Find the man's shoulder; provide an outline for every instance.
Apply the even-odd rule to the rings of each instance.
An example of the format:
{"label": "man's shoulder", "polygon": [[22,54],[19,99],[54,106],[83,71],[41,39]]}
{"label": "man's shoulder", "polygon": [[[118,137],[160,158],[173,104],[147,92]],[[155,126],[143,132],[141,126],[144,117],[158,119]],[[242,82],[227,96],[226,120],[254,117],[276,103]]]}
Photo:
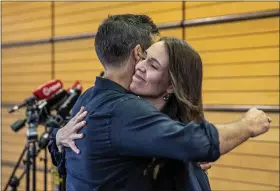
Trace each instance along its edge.
{"label": "man's shoulder", "polygon": [[144,105],[148,103],[149,102],[147,102],[141,98],[133,94],[129,93],[123,93],[109,90],[109,91],[105,93],[106,95],[106,96],[103,101],[108,102],[106,103],[112,105],[112,109],[115,110],[119,108],[128,109],[128,108],[132,108],[132,110],[135,106]]}
{"label": "man's shoulder", "polygon": [[143,104],[148,104],[148,102],[139,97],[134,94],[125,92],[120,92],[115,90],[109,89],[105,89],[95,88],[94,86],[89,88],[80,96],[79,100],[80,104],[82,104],[91,105],[90,110],[94,110],[98,109],[100,111],[104,110],[108,111],[107,109],[111,110],[111,111],[120,106],[132,107],[134,106],[130,104],[133,103],[135,104],[135,106]]}
{"label": "man's shoulder", "polygon": [[115,111],[115,112],[119,113],[119,112],[123,113],[124,112],[144,112],[157,111],[157,110],[154,106],[144,99],[140,97],[133,94],[127,94],[127,95],[123,97],[123,98],[119,100],[118,104],[116,104]]}

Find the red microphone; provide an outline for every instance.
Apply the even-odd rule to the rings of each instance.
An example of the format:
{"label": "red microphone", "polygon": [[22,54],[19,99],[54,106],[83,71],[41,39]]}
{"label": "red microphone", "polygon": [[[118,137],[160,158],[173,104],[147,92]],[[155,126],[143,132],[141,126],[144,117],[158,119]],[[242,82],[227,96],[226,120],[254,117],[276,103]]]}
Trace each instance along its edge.
{"label": "red microphone", "polygon": [[36,100],[48,99],[62,88],[63,86],[62,82],[59,80],[52,80],[48,82],[47,82],[40,86],[34,91],[33,90],[33,95],[37,98]]}
{"label": "red microphone", "polygon": [[71,91],[71,89],[75,89],[81,91],[81,93],[83,88],[81,84],[78,80],[76,81],[75,82],[72,87],[69,91]]}
{"label": "red microphone", "polygon": [[42,100],[51,98],[51,97],[61,89],[62,89],[63,85],[61,81],[62,80],[51,80],[38,87],[37,89],[33,91],[33,96],[30,97],[24,100],[24,102],[18,105],[16,105],[9,109],[8,112],[11,113],[21,108],[22,107],[26,106],[26,105],[28,102]]}

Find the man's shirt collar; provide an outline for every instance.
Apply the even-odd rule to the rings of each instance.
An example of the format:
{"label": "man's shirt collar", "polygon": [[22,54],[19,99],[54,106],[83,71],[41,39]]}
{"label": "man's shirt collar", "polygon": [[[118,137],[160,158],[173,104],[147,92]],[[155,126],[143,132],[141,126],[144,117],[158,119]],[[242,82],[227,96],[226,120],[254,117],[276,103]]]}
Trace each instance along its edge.
{"label": "man's shirt collar", "polygon": [[95,88],[100,89],[107,89],[114,90],[118,91],[122,93],[129,93],[129,91],[128,91],[122,86],[111,80],[105,78],[97,77],[96,76],[95,87]]}

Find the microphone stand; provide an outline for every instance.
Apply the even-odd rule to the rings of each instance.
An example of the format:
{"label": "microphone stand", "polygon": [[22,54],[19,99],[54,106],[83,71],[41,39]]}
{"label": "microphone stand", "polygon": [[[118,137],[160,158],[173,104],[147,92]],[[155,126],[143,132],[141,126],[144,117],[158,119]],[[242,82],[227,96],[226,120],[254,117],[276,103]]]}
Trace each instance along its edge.
{"label": "microphone stand", "polygon": [[[16,191],[21,179],[22,179],[25,173],[26,173],[26,191],[30,191],[30,176],[32,172],[32,175],[32,191],[36,191],[36,157],[37,155],[36,144],[38,140],[38,136],[37,127],[39,123],[40,117],[40,112],[36,105],[36,104],[35,100],[30,100],[25,104],[27,104],[26,115],[26,121],[28,125],[26,132],[27,143],[21,154],[17,163],[12,173],[7,184],[6,185],[4,190],[6,191],[9,185],[11,186],[13,191]],[[16,171],[19,166],[20,163],[25,153],[26,155],[26,159],[24,162],[25,167],[25,171],[22,174],[18,180],[18,178],[14,176]],[[31,173],[30,171],[31,165],[32,167],[32,171]]]}
{"label": "microphone stand", "polygon": [[47,149],[47,146],[49,142],[49,138],[45,139],[43,143],[42,144],[42,139],[45,138],[46,134],[47,136],[49,135],[45,133],[48,131],[47,126],[45,126],[45,131],[41,136],[38,144],[40,149],[39,152],[42,149],[44,149],[44,157],[40,157],[40,161],[43,161],[44,163],[44,191],[47,191],[47,183],[48,169],[48,165],[47,160],[48,162],[47,151],[48,153]]}
{"label": "microphone stand", "polygon": [[48,174],[46,173],[48,173],[48,169],[47,162],[48,161],[47,156],[47,151],[48,153],[47,148],[44,148],[44,191],[47,191],[47,178]]}
{"label": "microphone stand", "polygon": [[[8,186],[11,186],[12,188],[12,190],[10,191],[17,191],[17,187],[18,187],[22,178],[23,178],[27,171],[26,172],[26,167],[25,169],[22,173],[18,179],[15,175],[16,171],[17,170],[19,166],[21,161],[26,153],[25,153],[27,150],[27,145],[26,145],[23,150],[12,173],[10,176],[10,177],[4,189],[4,191],[7,191]],[[39,149],[36,156],[38,156],[41,150]],[[26,165],[26,160],[23,160],[24,165]],[[47,190],[45,185],[45,190],[43,191],[47,191]]]}
{"label": "microphone stand", "polygon": [[[4,191],[7,191],[8,186],[10,185],[12,187],[12,191],[17,191],[17,186],[18,188],[19,183],[23,176],[21,176],[18,180],[18,178],[14,176],[16,171],[19,166],[20,162],[22,159],[26,151],[26,147],[25,146],[20,156],[14,169],[13,170],[13,171],[4,189]],[[23,175],[25,172],[24,170],[24,172]]]}
{"label": "microphone stand", "polygon": [[37,127],[39,123],[40,118],[40,114],[35,101],[32,101],[27,103],[27,108],[26,113],[27,123],[28,125],[26,134],[27,136],[27,144],[26,163],[26,191],[30,191],[30,176],[31,158],[32,160],[32,178],[33,176],[32,183],[32,191],[36,191],[36,153],[37,155],[36,148],[36,143],[38,140],[38,136]]}
{"label": "microphone stand", "polygon": [[[47,164],[47,146],[49,143],[49,142],[53,129],[59,129],[62,124],[64,124],[64,122],[63,118],[58,115],[52,115],[46,120],[45,125],[45,131],[41,136],[39,140],[38,145],[40,149],[44,149],[45,153],[45,158],[40,158],[40,160],[44,160],[44,177],[45,187],[45,191],[48,189],[46,188],[47,182],[47,171],[48,173]],[[59,182],[58,189],[59,191],[63,191],[65,190],[64,187],[66,186],[60,185],[66,182],[65,181],[60,179],[64,177],[59,177]]]}

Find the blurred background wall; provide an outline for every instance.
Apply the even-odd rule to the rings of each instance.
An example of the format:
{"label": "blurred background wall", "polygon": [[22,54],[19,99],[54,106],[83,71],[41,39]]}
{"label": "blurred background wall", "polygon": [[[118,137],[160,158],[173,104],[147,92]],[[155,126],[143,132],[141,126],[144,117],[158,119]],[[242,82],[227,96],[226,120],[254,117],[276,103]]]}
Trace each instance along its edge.
{"label": "blurred background wall", "polygon": [[[250,140],[217,161],[209,172],[210,181],[213,190],[279,190],[279,107],[279,55],[279,2],[2,2],[2,129],[2,189],[6,183],[19,156],[26,142],[25,129],[15,134],[9,126],[18,119],[24,118],[24,109],[14,114],[7,114],[7,108],[13,104],[21,102],[28,97],[36,87],[51,79],[61,79],[65,87],[70,87],[75,80],[80,80],[83,86],[87,88],[93,85],[95,78],[103,69],[97,58],[94,49],[94,34],[97,30],[99,23],[110,14],[122,14],[126,13],[147,14],[162,28],[161,36],[174,36],[187,40],[201,55],[204,66],[203,99],[206,110],[206,118],[213,123],[229,122],[238,118],[249,105],[263,106],[273,119],[272,128],[267,134]],[[38,171],[37,186],[38,190],[43,190],[43,175],[42,171],[43,163],[38,160]],[[49,173],[48,188],[51,191],[53,182],[51,173]],[[24,189],[25,182],[23,178],[20,189]],[[39,135],[45,129],[39,128]]]}

